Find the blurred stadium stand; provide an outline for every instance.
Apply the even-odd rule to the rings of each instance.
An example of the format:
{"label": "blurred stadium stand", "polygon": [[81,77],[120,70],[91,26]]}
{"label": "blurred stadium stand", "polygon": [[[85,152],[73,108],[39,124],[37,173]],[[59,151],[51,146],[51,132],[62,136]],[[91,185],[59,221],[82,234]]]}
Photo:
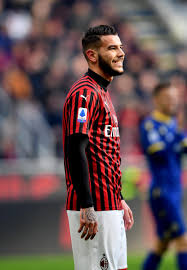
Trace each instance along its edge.
{"label": "blurred stadium stand", "polygon": [[[22,0],[0,1],[0,114],[0,138],[0,155],[1,159],[18,158],[30,158],[51,156],[62,157],[61,128],[62,108],[64,99],[71,84],[86,71],[86,64],[81,52],[81,36],[86,26],[101,23],[107,23],[115,25],[125,46],[126,55],[125,68],[126,74],[113,82],[111,86],[111,92],[120,121],[122,149],[122,153],[140,154],[137,125],[139,118],[151,109],[150,99],[151,91],[160,78],[165,79],[170,79],[178,86],[181,93],[181,100],[185,100],[184,106],[186,111],[186,96],[187,51],[165,22],[166,16],[156,11],[164,10],[168,12],[169,8],[159,7],[159,1],[153,2],[158,4],[158,10],[149,0],[133,1],[128,0],[108,1],[76,1],[40,0],[36,1]],[[171,4],[187,6],[186,4],[168,0],[161,2]]]}
{"label": "blurred stadium stand", "polygon": [[[146,192],[147,178],[140,146],[138,126],[140,119],[152,109],[151,94],[154,87],[159,80],[170,80],[178,87],[181,97],[181,107],[179,115],[180,125],[187,129],[187,51],[186,44],[187,36],[185,28],[187,1],[167,0],[163,1],[145,0],[101,0],[0,0],[0,195],[1,221],[2,226],[0,254],[30,252],[57,252],[69,248],[69,238],[65,239],[67,225],[64,219],[65,187],[63,164],[62,135],[61,129],[62,109],[65,97],[72,83],[86,72],[86,64],[81,51],[81,36],[86,27],[98,24],[110,24],[115,25],[124,44],[126,54],[125,65],[125,75],[114,80],[109,88],[119,119],[121,139],[122,168],[135,167],[141,170],[141,176],[137,182],[142,193]],[[146,205],[141,195],[130,202],[135,214],[136,222],[133,231],[128,233],[130,250],[141,250],[151,243],[152,229],[151,223],[143,224],[144,216],[147,211]],[[148,230],[150,239],[142,240]],[[184,179],[186,184],[187,180],[185,172]],[[12,224],[16,226],[12,231]]]}
{"label": "blurred stadium stand", "polygon": [[187,4],[186,0],[164,0],[166,1],[158,0],[159,1],[150,0],[150,1],[157,11],[162,17],[165,23],[166,23],[170,30],[180,43],[182,43],[186,44],[187,42],[187,34],[185,30],[185,22],[187,18]]}

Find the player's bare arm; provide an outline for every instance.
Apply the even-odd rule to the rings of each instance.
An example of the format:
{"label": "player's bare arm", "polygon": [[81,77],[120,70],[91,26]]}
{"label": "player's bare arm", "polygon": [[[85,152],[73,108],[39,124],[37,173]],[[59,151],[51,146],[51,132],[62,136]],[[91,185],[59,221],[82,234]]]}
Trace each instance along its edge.
{"label": "player's bare arm", "polygon": [[78,231],[79,233],[82,232],[81,237],[82,238],[86,237],[85,238],[85,240],[91,239],[92,240],[95,236],[98,230],[97,216],[96,215],[95,211],[93,207],[88,207],[90,208],[85,208],[80,210],[80,226]]}
{"label": "player's bare arm", "polygon": [[122,200],[121,202],[122,206],[122,208],[124,211],[124,217],[125,229],[127,230],[131,229],[134,223],[133,213],[132,212],[130,208],[125,201],[126,200]]}

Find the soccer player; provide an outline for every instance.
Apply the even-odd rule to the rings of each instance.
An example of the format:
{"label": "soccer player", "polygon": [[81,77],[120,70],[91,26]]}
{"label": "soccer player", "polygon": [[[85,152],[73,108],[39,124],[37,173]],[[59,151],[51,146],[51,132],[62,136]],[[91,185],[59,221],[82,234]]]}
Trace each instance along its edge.
{"label": "soccer player", "polygon": [[155,111],[141,123],[141,138],[142,144],[152,176],[152,178],[149,190],[149,204],[156,224],[157,232],[157,239],[154,245],[153,251],[146,258],[143,265],[143,270],[154,270],[158,269],[160,263],[163,255],[168,248],[170,243],[173,242],[177,251],[178,266],[180,270],[187,270],[187,236],[181,203],[182,196],[181,175],[181,158],[184,153],[187,153],[187,136],[179,129],[176,118],[179,105],[179,96],[176,88],[169,83],[161,83],[154,89],[153,96],[155,107]]}
{"label": "soccer player", "polygon": [[68,94],[64,105],[63,114],[63,138],[65,169],[67,188],[67,211],[69,222],[75,269],[78,270],[107,270],[127,269],[126,246],[126,238],[125,229],[130,229],[134,223],[132,212],[124,200],[121,194],[120,147],[120,138],[117,117],[109,95],[108,87],[114,76],[123,74],[123,68],[124,54],[122,45],[119,37],[114,27],[106,25],[102,25],[89,28],[82,38],[82,44],[83,52],[88,64],[88,72],[80,79],[74,83]]}

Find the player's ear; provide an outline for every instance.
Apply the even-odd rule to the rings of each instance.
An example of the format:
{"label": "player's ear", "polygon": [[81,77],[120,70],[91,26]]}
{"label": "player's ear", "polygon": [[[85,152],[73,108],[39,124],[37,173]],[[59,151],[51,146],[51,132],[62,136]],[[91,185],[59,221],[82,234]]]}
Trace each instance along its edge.
{"label": "player's ear", "polygon": [[86,52],[87,59],[91,62],[94,63],[98,62],[97,61],[97,51],[93,49],[88,49]]}

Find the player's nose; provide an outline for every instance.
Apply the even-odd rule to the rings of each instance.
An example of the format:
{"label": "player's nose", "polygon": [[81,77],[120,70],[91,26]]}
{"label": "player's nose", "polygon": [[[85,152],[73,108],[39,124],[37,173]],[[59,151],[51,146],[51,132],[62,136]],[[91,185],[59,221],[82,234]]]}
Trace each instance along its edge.
{"label": "player's nose", "polygon": [[124,58],[125,57],[125,53],[122,48],[119,48],[118,53],[118,57],[120,58]]}

